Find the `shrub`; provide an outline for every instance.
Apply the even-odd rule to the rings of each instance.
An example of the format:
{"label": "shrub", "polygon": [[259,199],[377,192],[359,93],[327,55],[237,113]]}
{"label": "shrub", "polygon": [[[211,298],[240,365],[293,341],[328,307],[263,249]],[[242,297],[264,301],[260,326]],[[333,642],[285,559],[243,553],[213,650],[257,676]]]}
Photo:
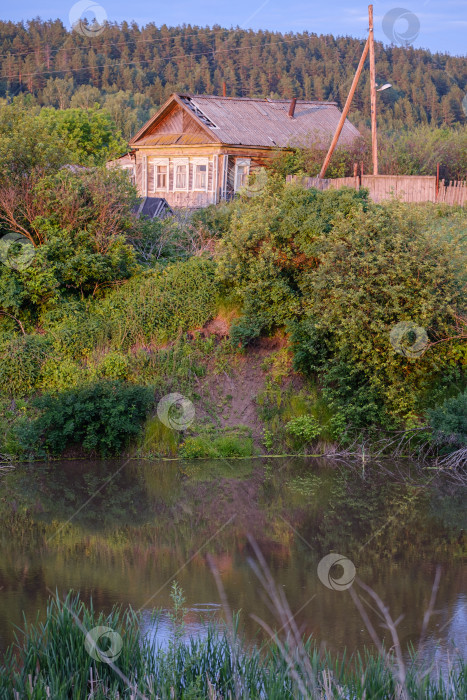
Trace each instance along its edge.
{"label": "shrub", "polygon": [[442,405],[428,412],[429,423],[434,432],[435,439],[439,444],[448,445],[455,449],[467,445],[467,390],[455,397],[447,399]]}
{"label": "shrub", "polygon": [[317,241],[332,230],[335,218],[340,214],[346,218],[353,209],[367,208],[367,194],[346,189],[322,192],[286,185],[278,178],[270,177],[263,191],[256,197],[242,199],[235,207],[230,228],[221,241],[218,272],[219,278],[227,288],[233,288],[242,306],[246,322],[241,334],[248,339],[252,330],[256,333],[255,319],[259,319],[262,330],[268,331],[285,324],[299,313],[301,299],[300,280],[310,271],[317,267],[319,260],[314,248]]}
{"label": "shrub", "polygon": [[216,308],[217,286],[214,279],[214,263],[210,260],[202,258],[192,258],[187,261],[172,264],[163,269],[159,268],[133,278],[125,285],[108,296],[95,312],[107,319],[113,347],[126,348],[137,343],[145,344],[154,339],[162,341],[175,338],[181,332],[202,326],[213,316]]}
{"label": "shrub", "polygon": [[301,445],[305,445],[310,443],[321,434],[321,427],[318,422],[314,417],[308,415],[304,415],[291,419],[286,425],[286,432],[291,436]]}
{"label": "shrub", "polygon": [[334,370],[340,376],[327,382],[330,389],[337,383],[355,404],[358,397],[351,398],[354,383],[362,394],[358,404],[363,408],[370,394],[375,408],[372,412],[375,417],[381,406],[397,420],[402,421],[413,415],[419,405],[419,399],[439,374],[458,362],[459,354],[454,343],[439,343],[412,357],[399,353],[392,343],[390,331],[404,321],[424,329],[430,342],[456,335],[453,310],[462,308],[464,251],[460,245],[425,231],[426,217],[416,209],[396,202],[372,207],[367,211],[355,209],[347,217],[340,216],[328,236],[322,237],[316,249],[321,265],[302,276],[300,282],[305,318],[309,317],[313,330],[313,342],[316,348],[316,339],[328,348],[323,358],[331,356],[333,361],[324,360],[319,371],[324,376]]}
{"label": "shrub", "polygon": [[26,335],[24,336],[16,336],[4,342],[0,350],[0,393],[9,396],[23,396],[35,390],[41,372],[41,368],[51,350],[51,343],[41,335]]}
{"label": "shrub", "polygon": [[37,450],[41,447],[52,454],[61,454],[68,446],[81,445],[87,452],[99,452],[102,456],[119,453],[132,437],[136,436],[140,433],[141,425],[153,401],[152,391],[146,387],[129,386],[117,381],[102,381],[81,388],[69,390],[57,395],[45,395],[37,399],[33,404],[40,410],[40,415],[32,424],[24,425],[19,429],[18,438],[24,450]]}
{"label": "shrub", "polygon": [[49,357],[42,366],[40,379],[38,385],[40,389],[49,392],[62,392],[83,383],[86,373],[83,367],[76,362],[68,358],[62,359],[58,357]]}
{"label": "shrub", "polygon": [[130,367],[130,362],[129,357],[118,352],[111,352],[104,356],[104,357],[98,365],[97,369],[97,373],[99,377],[118,380],[123,380],[127,379]]}
{"label": "shrub", "polygon": [[234,347],[246,347],[259,338],[267,323],[263,317],[258,316],[256,317],[242,317],[233,323],[230,330],[230,338],[231,342]]}

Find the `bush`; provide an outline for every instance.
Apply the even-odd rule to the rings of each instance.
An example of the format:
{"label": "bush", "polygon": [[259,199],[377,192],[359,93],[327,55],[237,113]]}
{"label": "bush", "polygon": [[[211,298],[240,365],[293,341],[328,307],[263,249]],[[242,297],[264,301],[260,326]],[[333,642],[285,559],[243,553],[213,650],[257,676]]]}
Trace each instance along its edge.
{"label": "bush", "polygon": [[367,196],[365,192],[358,192],[347,189],[322,192],[286,185],[278,178],[270,177],[264,190],[256,197],[242,199],[237,205],[233,215],[231,227],[222,239],[218,270],[219,278],[227,288],[233,288],[245,315],[236,324],[239,341],[243,344],[263,331],[269,331],[295,318],[300,312],[301,296],[300,281],[320,263],[314,247],[317,241],[332,230],[335,218],[340,214],[346,218],[353,209],[367,208]]}
{"label": "bush", "polygon": [[72,388],[83,382],[86,375],[84,368],[76,362],[68,358],[62,360],[58,357],[49,357],[44,363],[41,370],[41,374],[39,382],[39,388],[48,392],[62,392]]}
{"label": "bush", "polygon": [[154,339],[161,341],[175,338],[181,332],[203,326],[214,314],[216,307],[217,290],[214,278],[214,263],[210,260],[202,258],[192,258],[187,261],[177,263],[134,277],[124,286],[108,296],[103,304],[96,308],[96,313],[101,316],[103,323],[108,323],[112,346],[120,349],[129,347],[137,343],[146,344]]}
{"label": "bush", "polygon": [[119,453],[132,437],[137,436],[141,430],[141,425],[153,401],[152,391],[144,387],[126,385],[120,382],[101,381],[78,389],[69,390],[58,395],[45,395],[35,400],[34,405],[40,410],[40,415],[34,422],[22,425],[18,430],[18,440],[25,451],[37,451],[41,449],[54,454],[61,454],[67,447],[81,445],[86,452],[98,452],[103,456]]}
{"label": "bush", "polygon": [[233,323],[230,330],[230,341],[234,347],[246,347],[259,338],[267,323],[263,317],[259,316],[255,317],[243,317]]}
{"label": "bush", "polygon": [[435,409],[428,411],[429,423],[434,432],[435,440],[442,445],[448,445],[455,449],[467,445],[467,391],[455,397],[447,399],[442,405]]}
{"label": "bush", "polygon": [[42,366],[51,350],[51,343],[41,335],[25,335],[23,336],[16,336],[3,343],[0,350],[0,393],[9,397],[23,396],[32,392],[36,389]]}
{"label": "bush", "polygon": [[104,356],[104,357],[98,365],[97,369],[97,373],[99,377],[117,380],[126,380],[130,369],[130,362],[129,357],[118,352],[111,352]]}
{"label": "bush", "polygon": [[293,437],[295,442],[302,446],[310,443],[321,434],[321,427],[317,420],[313,417],[308,415],[304,415],[291,419],[286,425],[286,432]]}
{"label": "bush", "polygon": [[[371,393],[375,417],[381,405],[399,423],[409,419],[421,408],[420,400],[438,376],[460,361],[459,343],[438,343],[412,356],[396,351],[390,331],[401,323],[418,327],[427,334],[428,342],[457,335],[453,311],[462,309],[464,252],[460,244],[426,232],[426,213],[396,202],[372,207],[367,211],[355,209],[347,217],[339,216],[332,231],[315,248],[321,264],[303,275],[300,284],[303,301],[304,318],[310,318],[314,336],[328,348],[324,355],[333,358],[322,363],[320,373],[325,376],[339,367],[337,382],[352,401],[352,385],[356,382],[365,403]],[[328,385],[331,391],[336,381],[329,378]]]}

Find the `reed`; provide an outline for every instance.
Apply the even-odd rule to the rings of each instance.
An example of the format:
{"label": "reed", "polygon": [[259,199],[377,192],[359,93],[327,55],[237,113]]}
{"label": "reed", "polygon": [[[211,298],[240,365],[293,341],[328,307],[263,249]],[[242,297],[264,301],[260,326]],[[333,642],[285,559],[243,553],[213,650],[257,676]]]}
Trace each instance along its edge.
{"label": "reed", "polygon": [[[204,639],[181,639],[176,630],[167,648],[162,649],[154,644],[155,634],[150,638],[144,634],[139,615],[131,609],[125,610],[115,607],[108,616],[94,610],[92,603],[86,607],[76,594],[70,593],[63,602],[57,595],[50,599],[45,622],[25,623],[23,631],[18,630],[15,643],[6,653],[0,668],[0,700],[85,699],[124,698],[179,699],[264,698],[274,700],[312,698],[323,700],[334,698],[377,698],[387,700],[398,697],[397,681],[388,666],[387,656],[375,655],[368,651],[350,658],[335,658],[317,651],[310,640],[303,642],[297,656],[297,646],[288,642],[278,643],[270,642],[259,647],[247,647],[238,635],[238,619],[233,615],[233,624],[224,630],[211,628]],[[405,685],[409,699],[452,700],[467,696],[467,665],[463,662],[453,663],[447,675],[423,675],[414,660],[407,667]],[[122,638],[121,654],[113,660],[93,660],[86,650],[84,642],[86,632],[98,626],[109,627]],[[99,643],[105,655],[105,637]],[[157,625],[157,613],[153,622]]]}

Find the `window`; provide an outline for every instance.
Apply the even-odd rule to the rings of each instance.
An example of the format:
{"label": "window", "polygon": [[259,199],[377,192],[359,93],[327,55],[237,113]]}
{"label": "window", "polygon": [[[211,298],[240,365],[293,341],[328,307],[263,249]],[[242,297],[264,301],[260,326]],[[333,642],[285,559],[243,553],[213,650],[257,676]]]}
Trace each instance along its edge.
{"label": "window", "polygon": [[249,173],[250,160],[237,160],[235,170],[235,191],[237,191],[241,188],[247,185]]}
{"label": "window", "polygon": [[151,161],[151,163],[154,167],[153,173],[152,192],[161,191],[168,191],[169,165],[169,159],[156,159]]}
{"label": "window", "polygon": [[155,165],[155,190],[167,190],[167,165]]}
{"label": "window", "polygon": [[136,180],[135,167],[133,166],[127,166],[123,168],[126,173],[128,176],[132,184],[134,185],[136,184]]}
{"label": "window", "polygon": [[194,168],[194,178],[193,189],[206,191],[208,183],[208,163],[195,163]]}
{"label": "window", "polygon": [[174,190],[187,190],[188,186],[188,162],[175,162],[174,171]]}

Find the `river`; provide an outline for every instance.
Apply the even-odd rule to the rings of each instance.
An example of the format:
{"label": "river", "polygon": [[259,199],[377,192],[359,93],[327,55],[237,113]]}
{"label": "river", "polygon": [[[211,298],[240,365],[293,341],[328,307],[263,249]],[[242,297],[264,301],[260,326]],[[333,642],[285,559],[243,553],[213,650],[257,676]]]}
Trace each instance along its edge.
{"label": "river", "polygon": [[[424,654],[442,661],[455,652],[467,657],[466,491],[435,476],[435,472],[419,473],[412,464],[372,464],[352,466],[325,460],[268,458],[251,460],[178,462],[174,461],[87,462],[75,461],[20,466],[0,477],[0,651],[13,641],[15,626],[44,616],[48,597],[56,591],[63,597],[70,588],[79,591],[83,599],[106,611],[116,604],[142,610],[142,623],[163,645],[170,628],[166,612],[171,607],[170,586],[176,579],[186,596],[186,634],[203,634],[207,621],[216,621],[224,612],[212,569],[217,569],[230,609],[240,611],[241,628],[248,642],[259,638],[257,616],[271,626],[279,626],[267,603],[264,590],[254,570],[255,546],[261,552],[278,589],[283,591],[300,631],[334,653],[353,652],[372,646],[372,640],[346,585],[357,574],[352,586],[386,646],[393,645],[369,594],[358,581],[374,589],[398,623],[398,636],[405,650],[410,643],[417,647],[437,570],[441,579],[425,635]],[[333,551],[344,557],[324,581],[318,576],[318,563]],[[155,608],[163,610],[157,630],[152,625],[150,612]]]}

